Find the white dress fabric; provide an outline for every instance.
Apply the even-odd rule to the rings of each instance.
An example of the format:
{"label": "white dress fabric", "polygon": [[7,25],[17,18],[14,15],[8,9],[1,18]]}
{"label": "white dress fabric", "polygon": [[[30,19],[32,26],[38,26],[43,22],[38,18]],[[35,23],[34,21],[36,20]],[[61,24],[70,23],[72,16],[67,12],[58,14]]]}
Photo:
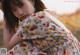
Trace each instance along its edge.
{"label": "white dress fabric", "polygon": [[33,14],[24,20],[22,22],[20,26],[19,27],[18,32],[17,30],[16,35],[21,36],[22,40],[23,39],[27,41],[24,41],[18,44],[9,51],[8,54],[19,55],[80,55],[80,45],[79,41],[74,37],[76,36],[73,36],[71,32],[61,23],[58,19],[51,15],[45,10],[43,11],[41,11]]}

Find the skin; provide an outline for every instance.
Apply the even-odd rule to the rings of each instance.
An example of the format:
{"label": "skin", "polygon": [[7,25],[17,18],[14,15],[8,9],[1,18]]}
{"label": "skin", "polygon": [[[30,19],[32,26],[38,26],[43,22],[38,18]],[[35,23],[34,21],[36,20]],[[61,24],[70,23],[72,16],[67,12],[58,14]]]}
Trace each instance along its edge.
{"label": "skin", "polygon": [[[34,11],[34,7],[30,1],[31,0],[21,0],[22,3],[24,3],[19,6],[12,6],[12,11],[15,16],[20,19],[23,20],[29,16],[30,14],[34,13],[35,9]],[[12,33],[14,32],[10,33],[9,31],[6,27],[5,20],[4,22],[3,35],[4,43],[4,47],[5,47],[9,50],[13,48],[16,44],[21,43],[19,42],[23,40],[19,37],[21,36],[17,36],[16,33]]]}
{"label": "skin", "polygon": [[14,15],[18,18],[22,20],[29,16],[30,14],[34,13],[34,8],[32,2],[31,4],[31,0],[22,0],[22,2],[23,4],[18,5],[20,6],[13,6],[12,4],[12,10]]}

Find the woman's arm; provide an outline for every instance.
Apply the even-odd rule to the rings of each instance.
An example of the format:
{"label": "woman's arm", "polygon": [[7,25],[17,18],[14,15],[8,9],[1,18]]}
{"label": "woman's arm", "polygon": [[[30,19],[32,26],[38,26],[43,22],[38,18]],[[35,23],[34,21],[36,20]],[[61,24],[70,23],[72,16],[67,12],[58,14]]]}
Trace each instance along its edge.
{"label": "woman's arm", "polygon": [[3,33],[4,46],[5,47],[10,50],[12,47],[19,43],[22,39],[21,40],[20,36],[17,36],[16,33],[12,33],[12,35],[6,27],[5,23],[4,21]]}

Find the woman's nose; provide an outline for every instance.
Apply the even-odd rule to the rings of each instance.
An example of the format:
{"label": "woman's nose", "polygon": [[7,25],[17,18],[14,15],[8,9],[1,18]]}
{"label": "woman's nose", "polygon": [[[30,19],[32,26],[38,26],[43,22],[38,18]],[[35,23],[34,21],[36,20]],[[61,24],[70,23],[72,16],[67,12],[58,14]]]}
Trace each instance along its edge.
{"label": "woman's nose", "polygon": [[22,9],[17,9],[17,14],[20,16],[22,16],[24,12],[23,11]]}

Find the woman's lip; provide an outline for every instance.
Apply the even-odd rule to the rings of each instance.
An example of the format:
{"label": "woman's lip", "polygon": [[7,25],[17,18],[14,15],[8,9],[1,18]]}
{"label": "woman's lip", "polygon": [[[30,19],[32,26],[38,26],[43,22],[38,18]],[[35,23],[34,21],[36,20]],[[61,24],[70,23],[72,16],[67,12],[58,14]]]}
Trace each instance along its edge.
{"label": "woman's lip", "polygon": [[25,15],[20,18],[24,19],[27,18],[29,15]]}

